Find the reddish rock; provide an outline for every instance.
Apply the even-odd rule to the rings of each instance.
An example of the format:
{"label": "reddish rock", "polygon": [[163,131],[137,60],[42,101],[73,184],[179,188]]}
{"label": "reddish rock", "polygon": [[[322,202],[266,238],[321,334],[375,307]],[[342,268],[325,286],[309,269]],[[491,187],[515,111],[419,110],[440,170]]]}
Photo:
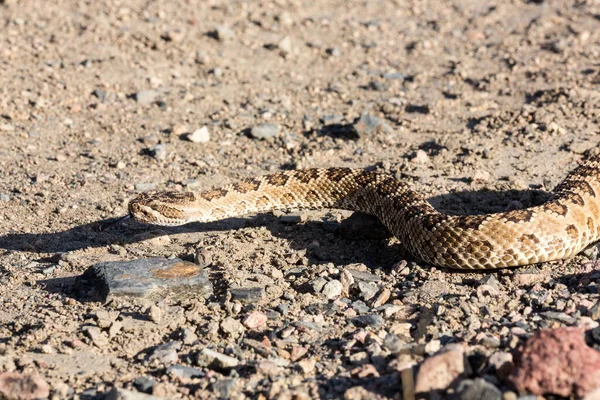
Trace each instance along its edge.
{"label": "reddish rock", "polygon": [[252,311],[254,312],[249,313],[245,319],[244,318],[243,324],[246,328],[251,329],[256,329],[261,327],[267,323],[268,319],[266,315],[262,313],[257,311]]}
{"label": "reddish rock", "polygon": [[552,394],[568,397],[573,395],[580,397],[593,390],[600,387],[600,352],[588,347],[585,342],[582,328],[558,328],[538,331],[522,346],[520,354],[516,358],[515,367],[508,379],[519,392],[539,395]]}
{"label": "reddish rock", "polygon": [[416,378],[415,393],[424,393],[448,388],[457,378],[468,372],[468,367],[465,361],[464,349],[462,345],[455,344],[451,344],[446,346],[433,356],[423,361],[420,366]]}
{"label": "reddish rock", "polygon": [[49,385],[38,375],[23,374],[16,372],[2,372],[0,375],[0,398],[10,400],[28,400],[43,399],[49,397]]}

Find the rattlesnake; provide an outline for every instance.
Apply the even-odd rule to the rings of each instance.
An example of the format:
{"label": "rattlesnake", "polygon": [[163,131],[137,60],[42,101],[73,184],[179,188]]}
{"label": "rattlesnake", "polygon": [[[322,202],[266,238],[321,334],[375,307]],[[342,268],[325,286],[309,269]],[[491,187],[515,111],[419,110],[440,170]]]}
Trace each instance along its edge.
{"label": "rattlesnake", "polygon": [[435,210],[420,194],[410,189],[407,183],[385,173],[346,168],[309,169],[279,172],[257,178],[243,180],[234,184],[201,193],[162,192],[141,194],[129,203],[129,215],[140,221],[160,225],[180,225],[195,221],[206,222],[253,213],[258,213],[281,209],[313,209],[334,208],[358,211],[377,216],[414,256],[434,265],[463,269],[486,269],[516,266],[567,258],[574,255],[600,238],[600,155],[592,157],[573,171],[555,190],[553,199],[541,205],[508,212],[469,216],[446,215]]}

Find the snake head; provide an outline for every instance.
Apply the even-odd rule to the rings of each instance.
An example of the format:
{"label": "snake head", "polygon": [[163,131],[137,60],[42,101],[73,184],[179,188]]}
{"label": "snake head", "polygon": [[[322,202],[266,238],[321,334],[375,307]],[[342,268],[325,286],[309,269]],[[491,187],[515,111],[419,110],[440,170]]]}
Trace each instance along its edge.
{"label": "snake head", "polygon": [[190,217],[185,209],[185,201],[193,200],[193,194],[189,193],[167,192],[159,193],[141,193],[134,199],[129,202],[128,209],[130,216],[138,221],[151,224],[165,226],[176,226],[185,224],[191,222]]}

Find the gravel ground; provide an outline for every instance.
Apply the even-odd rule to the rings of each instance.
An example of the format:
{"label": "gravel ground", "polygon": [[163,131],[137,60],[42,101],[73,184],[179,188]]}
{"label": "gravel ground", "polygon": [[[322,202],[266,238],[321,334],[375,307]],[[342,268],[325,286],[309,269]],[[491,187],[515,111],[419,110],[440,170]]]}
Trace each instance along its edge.
{"label": "gravel ground", "polygon": [[[10,398],[94,399],[127,398],[392,399],[413,398],[412,390],[433,398],[531,399],[530,394],[585,396],[588,389],[557,390],[520,385],[516,376],[520,348],[535,332],[577,326],[586,332],[587,351],[600,348],[598,299],[600,270],[593,250],[569,260],[485,273],[462,273],[436,268],[414,259],[373,220],[337,210],[268,214],[169,229],[128,222],[105,229],[102,222],[125,214],[128,200],[146,189],[199,190],[282,169],[335,166],[368,167],[408,180],[440,210],[455,213],[486,213],[539,204],[573,167],[597,150],[600,121],[600,2],[592,0],[575,1],[296,1],[78,1],[0,0],[0,372],[0,391]],[[167,257],[198,264],[209,278],[211,293],[182,289],[157,296],[96,298],[89,293],[97,285],[79,277],[95,263]],[[9,376],[24,380],[21,389],[11,388]]]}

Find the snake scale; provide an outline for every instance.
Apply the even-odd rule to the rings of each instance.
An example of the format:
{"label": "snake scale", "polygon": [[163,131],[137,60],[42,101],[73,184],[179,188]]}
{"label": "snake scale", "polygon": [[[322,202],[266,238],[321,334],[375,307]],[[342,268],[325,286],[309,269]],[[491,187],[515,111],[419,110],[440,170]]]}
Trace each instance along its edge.
{"label": "snake scale", "polygon": [[438,212],[418,193],[410,188],[408,183],[385,173],[346,168],[309,169],[279,172],[261,177],[243,180],[237,183],[201,193],[161,192],[143,193],[129,203],[129,214],[138,221],[165,226],[180,225],[195,221],[208,222],[226,218],[281,209],[317,209],[332,208],[358,211],[377,216],[403,244],[412,255],[434,265],[460,269],[488,269],[518,266],[567,258],[576,254],[600,238],[600,155],[591,157],[569,174],[555,190],[552,199],[542,205],[500,213],[466,216],[449,215]]}

